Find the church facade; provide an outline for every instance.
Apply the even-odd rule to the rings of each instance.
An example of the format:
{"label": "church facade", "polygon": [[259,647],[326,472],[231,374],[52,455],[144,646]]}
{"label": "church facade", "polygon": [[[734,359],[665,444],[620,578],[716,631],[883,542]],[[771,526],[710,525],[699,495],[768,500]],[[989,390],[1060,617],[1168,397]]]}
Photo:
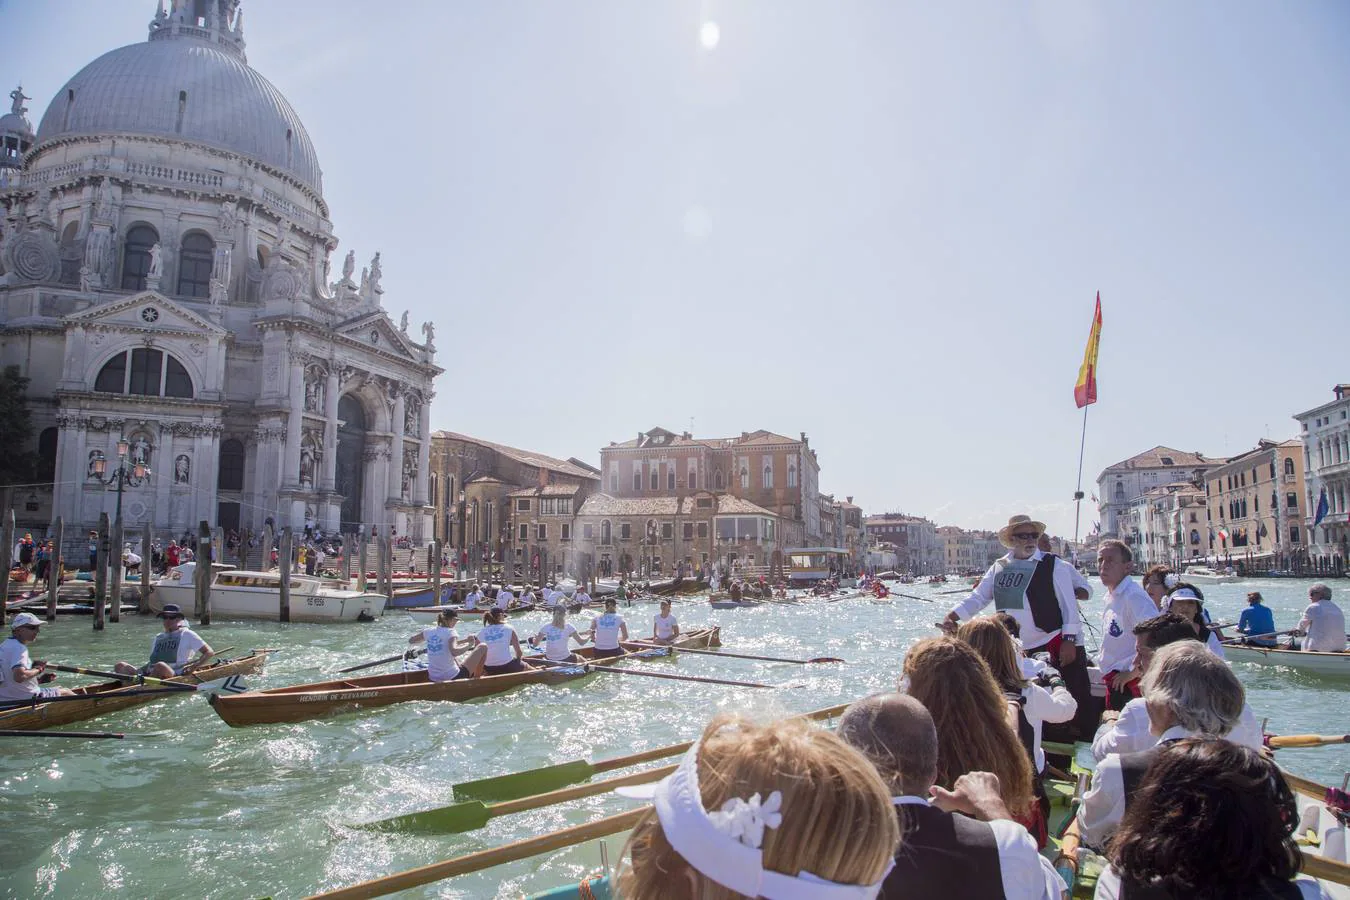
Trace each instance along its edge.
{"label": "church facade", "polygon": [[[432,385],[437,374],[432,322],[410,335],[407,312],[396,326],[385,311],[379,253],[358,273],[354,251],[331,273],[330,260],[336,247],[315,150],[297,115],[279,91],[247,64],[239,0],[175,0],[155,11],[146,41],[113,50],[81,69],[53,98],[35,131],[29,122],[22,88],[11,93],[11,112],[0,118],[0,365],[17,365],[29,379],[42,482],[14,495],[19,523],[41,528],[59,514],[70,536],[120,505],[126,525],[175,536],[205,520],[226,529],[315,525],[332,532],[374,527],[418,540],[431,538],[432,508],[428,487]],[[126,471],[119,495],[114,475]]]}

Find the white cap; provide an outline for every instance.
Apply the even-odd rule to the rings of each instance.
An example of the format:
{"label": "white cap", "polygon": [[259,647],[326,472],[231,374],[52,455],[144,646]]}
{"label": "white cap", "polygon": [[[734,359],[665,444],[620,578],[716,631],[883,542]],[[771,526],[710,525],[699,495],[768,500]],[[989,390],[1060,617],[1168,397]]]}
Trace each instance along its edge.
{"label": "white cap", "polygon": [[37,627],[42,625],[43,621],[38,617],[32,613],[22,612],[15,616],[11,624],[12,629],[24,626],[32,626]]}

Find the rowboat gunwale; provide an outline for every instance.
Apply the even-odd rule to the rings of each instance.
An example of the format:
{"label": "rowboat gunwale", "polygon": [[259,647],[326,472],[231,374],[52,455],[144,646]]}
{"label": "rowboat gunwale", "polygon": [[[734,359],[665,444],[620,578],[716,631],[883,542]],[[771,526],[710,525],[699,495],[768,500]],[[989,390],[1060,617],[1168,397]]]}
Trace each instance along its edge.
{"label": "rowboat gunwale", "polygon": [[[502,693],[527,684],[557,685],[594,674],[578,665],[558,664],[546,666],[527,658],[525,662],[536,664],[525,671],[440,682],[430,682],[425,671],[401,672],[288,686],[230,695],[212,695],[208,700],[222,720],[232,727],[295,722],[335,716],[358,709],[383,707],[416,700],[466,702]],[[695,649],[720,645],[720,629],[716,626],[693,630],[671,645],[676,650],[682,646]],[[627,652],[621,656],[601,659],[606,665],[650,652],[651,648],[624,641],[621,645]]]}
{"label": "rowboat gunwale", "polygon": [[1350,651],[1331,652],[1294,650],[1281,648],[1268,648],[1238,643],[1224,643],[1223,648],[1230,661],[1266,665],[1283,666],[1311,674],[1350,677]]}
{"label": "rowboat gunwale", "polygon": [[[0,710],[0,728],[20,730],[39,730],[78,722],[163,699],[155,694],[155,686],[117,681],[108,681],[73,689],[77,695],[88,695],[88,702],[64,701]],[[253,650],[246,656],[204,667],[195,672],[167,680],[179,684],[198,684],[236,675],[250,674],[261,669],[271,650]],[[162,696],[181,695],[188,692],[165,688]],[[137,692],[126,696],[129,691]]]}

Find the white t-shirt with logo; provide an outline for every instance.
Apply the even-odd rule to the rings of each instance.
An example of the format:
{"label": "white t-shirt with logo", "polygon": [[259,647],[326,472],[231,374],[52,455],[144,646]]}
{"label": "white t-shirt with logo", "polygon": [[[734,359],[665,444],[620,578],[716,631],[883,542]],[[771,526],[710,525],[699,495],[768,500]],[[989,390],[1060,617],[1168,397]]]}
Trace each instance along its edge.
{"label": "white t-shirt with logo", "polygon": [[569,639],[575,636],[579,636],[577,629],[570,623],[566,623],[561,627],[548,623],[541,628],[538,636],[546,641],[546,658],[553,661],[565,660],[570,654]]}
{"label": "white t-shirt with logo", "polygon": [[657,615],[654,619],[656,638],[663,640],[670,639],[674,633],[674,629],[677,623],[676,619],[672,613],[668,615]]}
{"label": "white t-shirt with logo", "polygon": [[488,647],[484,664],[491,666],[505,665],[514,659],[514,654],[512,650],[511,639],[516,633],[511,626],[502,624],[484,626],[478,633],[478,639]]}
{"label": "white t-shirt with logo", "polygon": [[32,669],[32,662],[26,645],[16,638],[11,636],[0,643],[0,700],[27,700],[37,695],[40,689],[36,678],[23,682],[14,681],[13,668],[20,666],[26,669]]}
{"label": "white t-shirt with logo", "polygon": [[480,592],[474,591],[466,596],[464,603],[464,608],[468,610],[473,610],[477,609],[478,605],[482,600],[483,596]]}
{"label": "white t-shirt with logo", "polygon": [[496,599],[496,607],[503,610],[507,610],[511,602],[515,599],[513,594],[510,590],[503,588],[498,593]]}
{"label": "white t-shirt with logo", "polygon": [[625,624],[623,619],[616,613],[605,613],[594,620],[595,635],[594,640],[595,649],[606,650],[619,649],[619,642],[620,628]]}
{"label": "white t-shirt with logo", "polygon": [[165,662],[177,672],[192,659],[194,654],[206,645],[202,638],[187,627],[180,627],[173,632],[163,631],[156,635],[152,641],[150,663]]}
{"label": "white t-shirt with logo", "polygon": [[440,682],[454,679],[459,672],[460,668],[452,652],[455,642],[459,639],[455,629],[442,626],[434,626],[423,630],[427,652],[427,665],[429,681]]}

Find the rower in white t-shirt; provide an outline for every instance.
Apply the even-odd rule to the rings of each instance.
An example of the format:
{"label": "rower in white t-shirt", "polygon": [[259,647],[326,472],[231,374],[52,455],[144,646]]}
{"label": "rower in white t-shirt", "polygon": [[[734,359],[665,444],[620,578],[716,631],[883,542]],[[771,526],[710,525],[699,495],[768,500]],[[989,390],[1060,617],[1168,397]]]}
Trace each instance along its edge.
{"label": "rower in white t-shirt", "polygon": [[463,606],[466,611],[474,611],[478,609],[479,605],[483,602],[484,598],[477,584],[472,584],[470,593],[465,598]]}
{"label": "rower in white t-shirt", "polygon": [[33,661],[30,657],[27,645],[37,639],[42,622],[38,617],[30,613],[20,613],[13,619],[11,636],[0,643],[0,701],[25,701],[73,694],[72,690],[51,686],[41,688],[40,684],[55,678],[55,673],[45,673],[47,664],[45,660]]}
{"label": "rower in white t-shirt", "polygon": [[625,621],[617,614],[617,598],[610,597],[605,599],[605,613],[594,620],[590,634],[594,642],[593,657],[598,658],[620,656],[625,652],[620,645],[621,640],[625,641],[629,638]]}
{"label": "rower in white t-shirt", "polygon": [[[474,647],[476,642],[471,638],[460,639],[455,629],[459,618],[458,610],[446,609],[438,613],[437,624],[408,638],[410,644],[426,643],[426,650],[428,679],[433,682],[441,682],[472,677],[468,666],[461,667],[456,658],[457,654]],[[478,653],[485,656],[485,649]]]}
{"label": "rower in white t-shirt", "polygon": [[495,608],[486,613],[484,626],[477,635],[477,640],[487,648],[483,664],[483,675],[497,675],[524,671],[526,667],[521,660],[522,652],[517,634],[511,626],[505,624],[505,612],[499,608]]}
{"label": "rower in white t-shirt", "polygon": [[515,602],[515,597],[512,591],[504,585],[498,592],[496,596],[495,608],[502,611],[506,611]]}
{"label": "rower in white t-shirt", "polygon": [[678,637],[680,632],[677,621],[671,612],[671,600],[661,600],[660,605],[660,612],[654,619],[652,640],[657,643],[672,644]]}
{"label": "rower in white t-shirt", "polygon": [[538,633],[529,640],[531,645],[538,646],[540,642],[545,642],[545,658],[551,662],[567,662],[576,661],[570,650],[570,641],[575,641],[578,646],[586,642],[574,626],[566,621],[567,612],[565,606],[554,606],[552,622],[541,627]]}
{"label": "rower in white t-shirt", "polygon": [[[158,617],[164,620],[164,630],[153,638],[149,663],[139,668],[125,662],[118,662],[113,669],[120,675],[146,675],[164,679],[175,677],[205,664],[213,655],[214,651],[201,637],[187,627],[186,619],[179,606],[166,603]],[[193,653],[199,654],[193,659]]]}

